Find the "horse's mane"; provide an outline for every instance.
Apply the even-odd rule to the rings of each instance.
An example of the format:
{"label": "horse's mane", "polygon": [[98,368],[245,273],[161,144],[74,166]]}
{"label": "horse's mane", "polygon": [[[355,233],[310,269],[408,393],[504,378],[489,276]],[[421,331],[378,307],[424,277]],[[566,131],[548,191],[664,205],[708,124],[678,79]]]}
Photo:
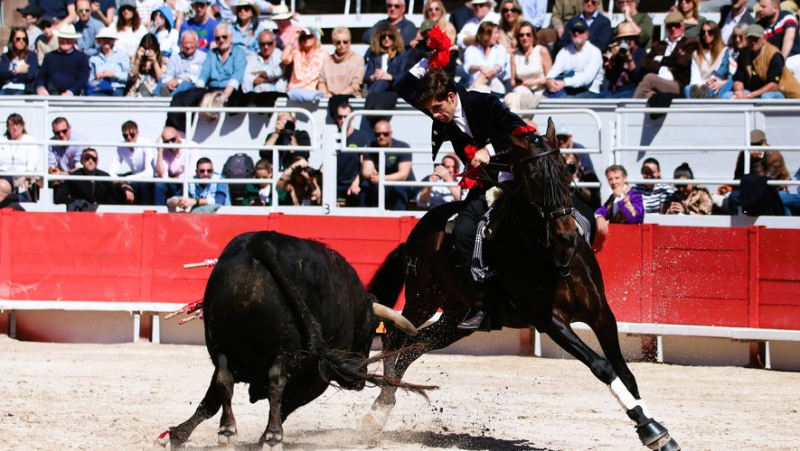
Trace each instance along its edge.
{"label": "horse's mane", "polygon": [[562,208],[571,207],[570,180],[566,173],[567,167],[562,155],[558,153],[539,158],[529,176],[530,180],[535,188],[533,194],[533,202],[543,208]]}

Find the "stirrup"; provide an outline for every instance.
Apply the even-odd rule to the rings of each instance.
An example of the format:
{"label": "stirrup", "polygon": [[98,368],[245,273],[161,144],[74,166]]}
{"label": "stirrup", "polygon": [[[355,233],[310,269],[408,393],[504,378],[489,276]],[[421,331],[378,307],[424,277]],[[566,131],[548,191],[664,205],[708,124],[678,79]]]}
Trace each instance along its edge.
{"label": "stirrup", "polygon": [[458,329],[463,330],[478,330],[481,326],[483,322],[486,317],[486,312],[483,310],[474,310],[474,314],[475,315],[470,316],[473,312],[472,308],[468,313],[466,317],[457,326]]}

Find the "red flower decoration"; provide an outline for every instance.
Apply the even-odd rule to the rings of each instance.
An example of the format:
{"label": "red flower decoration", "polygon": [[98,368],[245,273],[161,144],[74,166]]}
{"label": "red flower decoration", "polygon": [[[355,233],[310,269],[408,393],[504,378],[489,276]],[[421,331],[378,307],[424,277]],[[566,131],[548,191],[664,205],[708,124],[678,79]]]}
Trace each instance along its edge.
{"label": "red flower decoration", "polygon": [[528,133],[536,133],[537,131],[538,130],[534,127],[529,125],[525,125],[523,126],[519,126],[515,129],[512,131],[512,135],[518,137],[522,135],[524,135]]}
{"label": "red flower decoration", "polygon": [[468,161],[466,162],[469,163],[475,156],[477,151],[477,147],[472,145],[467,145],[464,150],[465,152],[466,157]]}
{"label": "red flower decoration", "polygon": [[428,41],[428,47],[434,51],[434,52],[429,61],[430,68],[438,69],[442,69],[450,62],[450,49],[451,43],[450,38],[436,25],[428,33],[427,37]]}

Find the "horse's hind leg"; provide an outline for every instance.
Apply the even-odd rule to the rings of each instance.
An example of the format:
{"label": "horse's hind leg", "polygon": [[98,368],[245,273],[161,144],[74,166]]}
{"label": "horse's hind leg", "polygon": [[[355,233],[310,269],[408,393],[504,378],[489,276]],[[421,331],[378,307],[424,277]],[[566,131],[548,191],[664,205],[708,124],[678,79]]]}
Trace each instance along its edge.
{"label": "horse's hind leg", "polygon": [[[671,451],[680,450],[680,446],[671,438],[666,428],[651,418],[643,408],[641,401],[634,396],[620,379],[611,362],[596,353],[577,336],[572,328],[557,315],[554,315],[542,331],[547,333],[557,344],[587,366],[597,378],[610,387],[612,393],[623,407],[628,415],[636,424],[637,433],[643,445],[651,449],[662,451]],[[622,358],[617,338],[616,352],[620,354],[618,358]],[[625,364],[628,376],[633,379],[632,375]]]}

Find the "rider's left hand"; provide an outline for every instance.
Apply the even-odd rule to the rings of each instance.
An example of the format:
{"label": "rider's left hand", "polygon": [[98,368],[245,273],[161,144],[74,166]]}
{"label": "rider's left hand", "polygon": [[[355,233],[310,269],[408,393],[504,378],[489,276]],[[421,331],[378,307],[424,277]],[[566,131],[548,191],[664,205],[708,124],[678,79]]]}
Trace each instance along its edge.
{"label": "rider's left hand", "polygon": [[478,150],[475,155],[470,162],[471,166],[476,168],[488,164],[490,160],[490,155],[487,149],[485,147]]}

